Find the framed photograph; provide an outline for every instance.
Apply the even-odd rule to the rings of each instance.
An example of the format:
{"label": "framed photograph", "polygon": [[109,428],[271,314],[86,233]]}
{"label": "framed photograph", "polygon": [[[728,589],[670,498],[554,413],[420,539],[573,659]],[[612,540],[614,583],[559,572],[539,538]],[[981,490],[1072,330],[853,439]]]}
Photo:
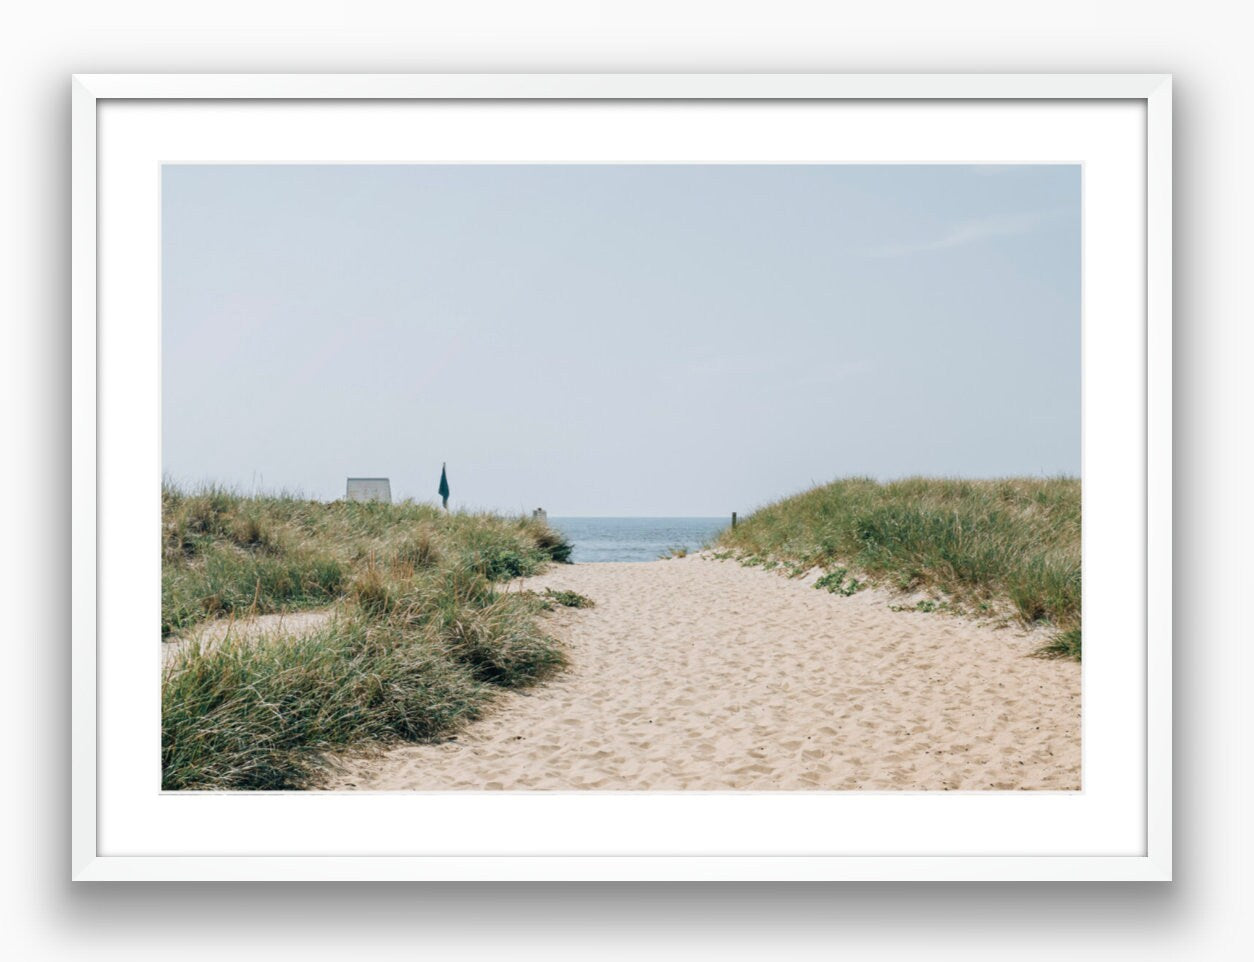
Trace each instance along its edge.
{"label": "framed photograph", "polygon": [[73,879],[82,880],[1171,880],[1171,78],[1160,75],[500,75],[92,75],[73,78]]}

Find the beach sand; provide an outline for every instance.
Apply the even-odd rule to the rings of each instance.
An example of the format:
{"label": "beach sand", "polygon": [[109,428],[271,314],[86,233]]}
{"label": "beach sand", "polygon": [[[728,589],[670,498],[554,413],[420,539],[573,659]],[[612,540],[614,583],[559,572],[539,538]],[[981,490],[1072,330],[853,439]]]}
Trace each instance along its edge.
{"label": "beach sand", "polygon": [[797,580],[727,561],[694,556],[654,562],[556,566],[521,586],[575,590],[595,600],[593,609],[557,609],[549,628],[568,645],[570,669],[528,692],[502,692],[486,716],[444,743],[399,746],[374,755],[338,757],[320,789],[387,791],[472,790],[1077,790],[1081,787],[1080,664],[1032,657],[1043,636],[944,614],[891,610],[904,599],[874,588],[846,597],[813,588],[814,575]]}
{"label": "beach sand", "polygon": [[280,643],[285,640],[296,640],[328,624],[335,616],[337,608],[329,607],[321,609],[218,619],[201,623],[181,634],[164,639],[161,646],[162,664],[168,666],[174,663],[179,653],[197,642],[208,651],[224,643],[228,639],[249,642]]}

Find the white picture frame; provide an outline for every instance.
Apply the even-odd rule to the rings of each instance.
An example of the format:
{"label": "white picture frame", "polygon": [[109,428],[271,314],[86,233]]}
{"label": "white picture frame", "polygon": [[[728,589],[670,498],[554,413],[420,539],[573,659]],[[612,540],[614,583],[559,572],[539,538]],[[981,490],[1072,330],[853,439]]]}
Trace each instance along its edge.
{"label": "white picture frame", "polygon": [[[956,880],[1169,880],[1171,876],[1171,322],[1171,77],[1164,75],[419,75],[275,75],[79,75],[72,80],[72,422],[73,474],[72,877],[76,880]],[[111,235],[101,232],[98,206],[118,172],[98,138],[103,107],[138,102],[166,104],[255,101],[260,103],[425,101],[443,104],[569,103],[685,105],[688,110],[740,102],[783,112],[798,103],[910,103],[924,116],[930,105],[1004,104],[1129,105],[1143,111],[1143,221],[1127,227],[1143,232],[1143,249],[1131,258],[1144,280],[1144,304],[1124,305],[1142,318],[1141,339],[1110,388],[1136,408],[1145,436],[1134,438],[1138,461],[1127,468],[1144,484],[1144,524],[1135,558],[1144,607],[1128,640],[1144,647],[1131,720],[1145,757],[1135,765],[1137,842],[1112,855],[1091,839],[1082,852],[1015,852],[1006,839],[989,849],[969,840],[959,852],[838,852],[794,846],[778,851],[713,845],[699,852],[616,848],[590,827],[562,850],[458,851],[456,840],[437,851],[354,850],[349,832],[327,842],[328,852],[259,853],[250,849],[205,851],[168,836],[151,844],[111,842],[123,794],[162,806],[158,783],[103,764],[100,712],[127,689],[100,629],[123,601],[111,579],[117,566],[99,563],[128,510],[107,460],[113,409],[97,401],[130,365],[104,348],[118,328],[98,310],[117,288]],[[744,823],[769,807],[726,809],[723,795],[684,799],[686,818]],[[573,827],[569,797],[528,794],[508,804]],[[171,824],[193,825],[209,811],[228,811],[233,795],[197,796],[195,811],[184,804]],[[401,816],[395,796],[360,795],[348,801],[384,819]],[[869,821],[876,810],[891,821],[896,800],[869,793],[858,801]],[[601,796],[597,811],[629,816],[628,799]],[[1089,480],[1086,467],[1086,639],[1089,590]],[[158,291],[140,291],[136,305],[159,316]],[[815,795],[806,817],[821,818],[830,795]],[[1100,271],[1086,237],[1086,285]],[[338,159],[304,154],[294,145],[287,161]],[[1087,662],[1084,712],[1105,710],[1091,702]],[[150,234],[159,226],[139,216],[135,229]],[[989,820],[971,812],[972,833]],[[953,808],[982,803],[953,797]],[[324,816],[328,834],[343,822]],[[1055,796],[1049,810],[1073,803]],[[282,805],[310,805],[286,795]]]}

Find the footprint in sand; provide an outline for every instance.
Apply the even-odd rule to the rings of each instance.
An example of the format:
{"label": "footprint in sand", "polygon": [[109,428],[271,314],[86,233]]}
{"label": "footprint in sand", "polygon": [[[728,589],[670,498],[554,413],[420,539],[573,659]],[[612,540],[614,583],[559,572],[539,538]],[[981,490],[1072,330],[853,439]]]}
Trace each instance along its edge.
{"label": "footprint in sand", "polygon": [[[435,745],[405,745],[369,757],[343,760],[322,787],[343,790],[672,790],[801,789],[805,790],[1080,789],[1080,665],[1033,658],[1034,638],[949,616],[920,617],[890,610],[896,599],[868,588],[852,598],[813,592],[807,585],[758,569],[692,557],[634,564],[567,565],[517,584],[526,589],[561,588],[596,598],[596,607],[562,614],[549,628],[567,644],[571,668],[553,681],[501,702],[484,721],[470,724],[459,740]],[[572,760],[583,758],[587,769],[573,770]]]}

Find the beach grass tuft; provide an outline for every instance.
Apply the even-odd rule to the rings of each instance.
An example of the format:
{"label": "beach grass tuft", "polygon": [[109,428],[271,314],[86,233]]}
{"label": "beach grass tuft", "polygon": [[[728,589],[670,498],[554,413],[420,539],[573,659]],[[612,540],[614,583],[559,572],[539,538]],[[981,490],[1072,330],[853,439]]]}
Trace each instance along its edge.
{"label": "beach grass tuft", "polygon": [[576,608],[580,609],[594,607],[596,602],[586,596],[572,590],[557,590],[547,587],[544,591],[544,597],[561,606]]}
{"label": "beach grass tuft", "polygon": [[839,480],[764,507],[720,535],[720,547],[736,552],[744,564],[768,567],[773,560],[828,572],[819,582],[830,590],[849,594],[848,569],[905,591],[931,590],[945,593],[955,604],[986,612],[991,603],[1006,602],[1025,625],[1051,625],[1055,634],[1042,653],[1079,659],[1081,654],[1081,484],[1077,478],[1021,479],[976,480],[914,478],[884,483],[858,478]]}
{"label": "beach grass tuft", "polygon": [[428,505],[312,501],[291,497],[248,498],[217,488],[187,494],[168,484],[163,490],[163,635],[224,615],[297,610],[340,603],[331,624],[306,636],[233,639],[214,645],[188,644],[164,668],[162,692],[164,789],[288,789],[308,784],[325,752],[360,744],[441,738],[478,715],[496,690],[532,685],[566,664],[562,648],[542,631],[538,606],[521,592],[497,592],[493,582],[537,572],[563,554],[564,539],[539,519],[443,512]]}

